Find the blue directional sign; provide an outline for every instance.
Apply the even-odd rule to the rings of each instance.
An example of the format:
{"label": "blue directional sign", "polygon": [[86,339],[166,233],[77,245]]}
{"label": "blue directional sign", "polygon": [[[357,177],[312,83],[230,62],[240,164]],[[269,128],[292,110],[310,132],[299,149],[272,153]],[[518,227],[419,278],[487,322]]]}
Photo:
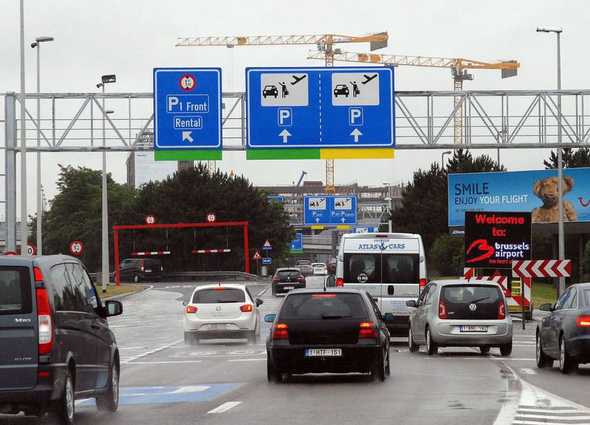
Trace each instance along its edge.
{"label": "blue directional sign", "polygon": [[153,73],[154,95],[154,144],[156,150],[175,150],[220,149],[222,144],[221,68],[155,68]]}
{"label": "blue directional sign", "polygon": [[384,67],[338,67],[322,68],[313,67],[309,68],[246,68],[247,111],[249,148],[319,148],[354,147],[365,148],[372,147],[391,148],[395,146],[394,131],[393,69]]}
{"label": "blue directional sign", "polygon": [[303,233],[299,232],[298,231],[295,235],[295,239],[291,242],[290,248],[290,252],[295,253],[304,251],[303,250]]}
{"label": "blue directional sign", "polygon": [[271,265],[272,263],[272,258],[270,257],[263,257],[262,260],[262,264],[265,265]]}
{"label": "blue directional sign", "polygon": [[304,196],[304,225],[345,225],[356,224],[357,220],[357,200],[356,196],[344,196],[334,195],[322,196]]}

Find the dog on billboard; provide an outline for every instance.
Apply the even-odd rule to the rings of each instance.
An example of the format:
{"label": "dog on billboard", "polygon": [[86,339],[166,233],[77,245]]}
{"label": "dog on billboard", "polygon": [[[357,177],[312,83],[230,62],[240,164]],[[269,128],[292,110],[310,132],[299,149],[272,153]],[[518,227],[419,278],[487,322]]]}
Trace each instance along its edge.
{"label": "dog on billboard", "polygon": [[[553,223],[559,221],[559,206],[558,202],[566,193],[571,191],[574,185],[574,179],[568,176],[563,177],[562,192],[560,195],[558,187],[559,183],[558,177],[551,177],[540,180],[535,183],[533,187],[534,194],[542,200],[543,205],[532,210],[532,223]],[[577,221],[577,213],[571,202],[567,201],[563,201],[564,219],[568,221]]]}

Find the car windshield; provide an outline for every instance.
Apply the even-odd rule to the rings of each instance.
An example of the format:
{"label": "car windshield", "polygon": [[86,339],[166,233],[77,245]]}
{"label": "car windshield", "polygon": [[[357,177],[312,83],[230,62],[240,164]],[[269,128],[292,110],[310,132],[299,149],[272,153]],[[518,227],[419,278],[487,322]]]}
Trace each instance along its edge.
{"label": "car windshield", "polygon": [[221,287],[217,288],[199,290],[194,294],[192,304],[207,304],[230,303],[241,303],[245,302],[245,294],[243,290],[236,288],[227,288]]}
{"label": "car windshield", "polygon": [[310,320],[346,318],[366,319],[367,313],[361,294],[345,293],[335,293],[325,292],[323,293],[294,294],[287,297],[279,314],[279,320]]}
{"label": "car windshield", "polygon": [[29,272],[29,268],[0,268],[0,314],[19,314],[31,312],[31,286]]}

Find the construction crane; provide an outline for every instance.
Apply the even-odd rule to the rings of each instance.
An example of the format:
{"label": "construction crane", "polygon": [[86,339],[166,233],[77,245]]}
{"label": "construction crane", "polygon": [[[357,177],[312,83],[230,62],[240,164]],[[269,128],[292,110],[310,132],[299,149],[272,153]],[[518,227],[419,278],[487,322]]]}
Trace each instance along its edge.
{"label": "construction crane", "polygon": [[299,188],[301,184],[302,183],[304,178],[307,173],[306,171],[302,171],[302,172],[296,185],[296,188]]}
{"label": "construction crane", "polygon": [[[486,62],[462,58],[454,58],[400,55],[345,52],[336,49],[331,58],[335,61],[368,63],[397,66],[431,67],[442,68],[450,68],[454,82],[454,91],[463,91],[463,81],[473,79],[473,75],[466,70],[483,69],[490,69],[501,70],[501,78],[507,78],[512,77],[517,75],[517,69],[521,66],[516,60],[492,62]],[[461,144],[463,139],[463,106],[460,97],[455,97],[454,102],[454,144]],[[308,59],[322,59],[321,52],[317,51],[313,51],[308,53]]]}
{"label": "construction crane", "polygon": [[[335,52],[334,45],[348,43],[369,43],[371,51],[387,47],[388,37],[388,32],[377,33],[360,36],[354,36],[335,34],[280,35],[238,36],[216,36],[194,37],[178,37],[175,47],[192,47],[223,46],[229,48],[244,46],[316,45],[326,66],[333,66]],[[334,160],[326,160],[326,186],[325,191],[329,193],[335,193],[334,175],[335,171],[334,164]]]}

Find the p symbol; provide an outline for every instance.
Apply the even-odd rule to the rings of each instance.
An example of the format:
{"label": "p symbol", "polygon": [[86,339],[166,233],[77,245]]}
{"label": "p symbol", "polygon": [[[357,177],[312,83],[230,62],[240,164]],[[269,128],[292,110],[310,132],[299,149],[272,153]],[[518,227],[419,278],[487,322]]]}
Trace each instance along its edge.
{"label": "p symbol", "polygon": [[174,107],[179,105],[179,98],[175,96],[168,96],[167,101],[168,99],[167,112],[174,112]]}
{"label": "p symbol", "polygon": [[349,108],[349,124],[352,126],[362,126],[363,124],[363,112],[362,108],[355,107],[353,108]]}
{"label": "p symbol", "polygon": [[289,108],[279,108],[278,111],[278,125],[282,127],[288,127],[292,126],[292,110]]}

